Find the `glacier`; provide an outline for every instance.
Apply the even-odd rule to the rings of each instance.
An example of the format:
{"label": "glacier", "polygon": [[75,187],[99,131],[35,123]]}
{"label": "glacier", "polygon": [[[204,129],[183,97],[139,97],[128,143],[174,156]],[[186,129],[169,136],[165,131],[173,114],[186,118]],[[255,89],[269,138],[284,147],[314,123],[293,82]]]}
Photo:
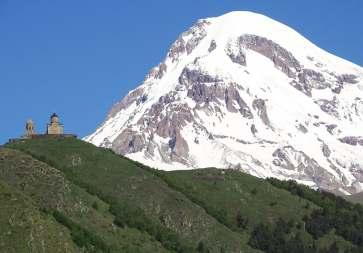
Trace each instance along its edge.
{"label": "glacier", "polygon": [[363,190],[363,68],[323,50],[286,25],[258,13],[240,11],[229,13],[219,17],[201,19],[173,43],[164,60],[147,74],[144,82],[112,107],[104,122],[85,140],[98,146],[111,148],[116,152],[155,168],[165,170],[179,170],[209,167],[239,170],[262,178],[273,177],[285,180],[292,179],[309,186],[343,194],[354,194]]}

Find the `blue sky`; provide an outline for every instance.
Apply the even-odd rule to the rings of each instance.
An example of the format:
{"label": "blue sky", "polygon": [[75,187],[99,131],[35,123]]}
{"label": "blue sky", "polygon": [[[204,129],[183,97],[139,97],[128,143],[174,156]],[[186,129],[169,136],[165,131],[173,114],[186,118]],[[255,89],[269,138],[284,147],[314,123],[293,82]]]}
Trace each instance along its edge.
{"label": "blue sky", "polygon": [[363,1],[359,0],[340,1],[336,0],[306,0],[302,1],[280,0],[269,1],[265,0],[186,0],[182,1],[160,0],[103,0],[0,0],[0,143],[4,143],[8,138],[20,136],[23,132],[25,122],[29,117],[36,121],[37,132],[44,132],[46,123],[51,113],[56,112],[60,115],[67,131],[83,136],[90,133],[101,123],[112,104],[119,100],[131,89],[139,85],[150,68],[162,60],[172,42],[199,18],[221,15],[234,10],[248,10],[262,13],[291,26],[320,47],[330,52],[363,66]]}

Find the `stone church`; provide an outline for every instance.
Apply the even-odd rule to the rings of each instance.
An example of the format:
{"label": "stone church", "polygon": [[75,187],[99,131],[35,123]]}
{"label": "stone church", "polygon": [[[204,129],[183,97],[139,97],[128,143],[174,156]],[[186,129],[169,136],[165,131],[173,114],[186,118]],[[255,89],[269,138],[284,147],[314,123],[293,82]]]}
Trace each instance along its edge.
{"label": "stone church", "polygon": [[64,133],[64,126],[59,122],[59,118],[57,114],[55,113],[53,113],[50,118],[50,122],[51,123],[47,124],[47,129],[46,134],[49,135],[63,135]]}
{"label": "stone church", "polygon": [[[67,137],[77,138],[77,136],[73,134],[65,134],[64,131],[64,125],[60,123],[59,116],[55,113],[53,113],[50,117],[50,121],[46,126],[46,130],[45,134],[37,134],[35,130],[35,125],[33,121],[31,119],[26,122],[25,131],[25,135],[20,139],[30,139],[49,138],[58,138],[56,137],[69,138]],[[13,141],[17,141],[19,139],[10,139]]]}
{"label": "stone church", "polygon": [[57,138],[77,138],[77,135],[71,134],[65,134],[64,131],[64,127],[62,123],[61,125],[58,115],[54,112],[50,117],[50,121],[46,126],[46,130],[45,134],[37,134],[35,129],[35,125],[33,121],[30,119],[26,122],[25,129],[25,135],[21,136],[20,138],[10,139],[9,138],[9,142],[13,142],[22,141],[25,139],[45,139],[52,138],[50,139]]}

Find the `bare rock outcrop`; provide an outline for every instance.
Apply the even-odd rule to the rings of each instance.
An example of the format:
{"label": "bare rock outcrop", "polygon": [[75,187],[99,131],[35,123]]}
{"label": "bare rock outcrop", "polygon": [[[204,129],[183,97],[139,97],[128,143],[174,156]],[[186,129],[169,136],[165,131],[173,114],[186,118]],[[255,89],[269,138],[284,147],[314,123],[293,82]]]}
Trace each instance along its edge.
{"label": "bare rock outcrop", "polygon": [[208,49],[209,54],[210,53],[216,49],[217,47],[216,41],[214,40],[212,40]]}
{"label": "bare rock outcrop", "polygon": [[112,149],[121,154],[125,154],[134,153],[141,151],[143,149],[146,142],[145,141],[144,136],[137,132],[131,129],[125,129],[114,141],[112,144]]}
{"label": "bare rock outcrop", "polygon": [[231,41],[227,46],[226,50],[225,50],[227,55],[231,60],[233,62],[240,65],[245,66],[246,66],[246,57],[243,45],[238,44],[238,42],[236,43]]}
{"label": "bare rock outcrop", "polygon": [[297,175],[297,179],[302,180],[306,180],[314,182],[321,187],[327,190],[331,190],[339,188],[339,183],[335,177],[322,167],[318,163],[317,161],[307,155],[303,152],[295,149],[291,146],[285,146],[278,149],[273,153],[274,160],[273,161],[273,165],[281,167],[287,170],[296,171],[298,176]]}
{"label": "bare rock outcrop", "polygon": [[181,55],[185,54],[185,53],[189,55],[199,44],[202,39],[206,37],[207,33],[206,32],[205,27],[209,25],[208,21],[202,20],[198,22],[187,31],[182,34],[181,35],[173,44],[170,49],[168,55],[172,60],[174,62],[178,60]]}
{"label": "bare rock outcrop", "polygon": [[327,83],[323,75],[320,73],[311,69],[303,69],[298,75],[299,82],[305,86],[306,87],[308,87],[318,89],[324,89],[328,87],[329,85],[329,83]]}
{"label": "bare rock outcrop", "polygon": [[339,103],[336,97],[335,97],[331,100],[321,99],[316,101],[316,103],[320,106],[321,110],[337,118],[340,116],[337,107],[338,109],[338,103]]}
{"label": "bare rock outcrop", "polygon": [[[225,101],[227,110],[231,112],[239,112],[243,115],[242,116],[248,119],[252,119],[253,115],[250,109],[246,103],[241,97],[240,94],[236,88],[231,84],[225,89]],[[236,108],[235,105],[239,105],[239,108]]]}
{"label": "bare rock outcrop", "polygon": [[339,139],[340,142],[354,146],[359,145],[363,146],[363,137],[361,136],[347,136]]}
{"label": "bare rock outcrop", "polygon": [[343,84],[345,83],[354,84],[358,83],[358,76],[351,74],[344,74],[337,76],[337,79],[339,83]]}
{"label": "bare rock outcrop", "polygon": [[167,70],[167,65],[163,62],[161,63],[156,67],[151,70],[147,76],[147,78],[151,78],[160,79],[163,77]]}
{"label": "bare rock outcrop", "polygon": [[121,100],[121,101],[117,103],[113,106],[108,114],[107,118],[111,118],[115,116],[118,112],[124,109],[125,109],[140,98],[140,96],[142,96],[144,92],[144,89],[141,87],[132,91]]}
{"label": "bare rock outcrop", "polygon": [[258,114],[261,119],[263,123],[270,127],[271,127],[270,121],[268,116],[267,111],[265,100],[261,99],[255,99],[253,102],[253,109],[257,110]]}
{"label": "bare rock outcrop", "polygon": [[288,51],[282,47],[278,44],[266,38],[250,34],[246,34],[239,38],[240,44],[248,49],[253,50],[263,55],[271,60],[275,65],[279,69],[287,75],[292,78],[296,77],[296,72],[300,72],[301,68],[299,61]]}

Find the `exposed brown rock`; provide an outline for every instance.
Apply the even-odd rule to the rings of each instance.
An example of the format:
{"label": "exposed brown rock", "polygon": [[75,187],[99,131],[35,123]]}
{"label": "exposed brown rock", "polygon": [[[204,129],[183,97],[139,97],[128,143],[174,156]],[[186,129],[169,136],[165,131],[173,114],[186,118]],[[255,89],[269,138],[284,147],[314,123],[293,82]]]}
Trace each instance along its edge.
{"label": "exposed brown rock", "polygon": [[138,99],[144,93],[144,89],[142,88],[137,88],[124,97],[121,101],[115,104],[111,109],[107,117],[107,119],[114,117],[116,114],[122,110],[127,108],[128,107]]}
{"label": "exposed brown rock", "polygon": [[239,45],[236,51],[235,47],[233,50],[230,44],[226,50],[226,54],[228,55],[232,62],[236,63],[243,66],[246,66],[246,56],[243,48],[242,45]]}
{"label": "exposed brown rock", "polygon": [[[245,102],[241,97],[237,89],[231,84],[226,88],[225,93],[225,100],[227,109],[231,112],[240,112],[245,118],[252,119],[253,115],[250,109]],[[239,107],[240,108],[234,108],[234,102],[235,104],[236,102]]]}
{"label": "exposed brown rock", "polygon": [[145,144],[145,138],[139,133],[130,129],[125,129],[114,141],[112,144],[112,149],[116,152],[120,154],[124,154],[135,153],[140,151],[144,148]]}
{"label": "exposed brown rock", "polygon": [[[203,20],[198,22],[187,31],[182,34],[173,44],[170,49],[168,55],[172,60],[174,62],[178,60],[181,55],[185,53],[189,54],[198,46],[200,42],[207,34],[205,30],[205,27],[210,24],[207,21]],[[189,37],[189,35],[193,35],[190,38]],[[188,38],[186,42],[185,38]]]}
{"label": "exposed brown rock", "polygon": [[337,78],[338,82],[342,84],[345,83],[354,84],[358,83],[358,77],[356,75],[350,74],[344,74],[337,76]]}
{"label": "exposed brown rock", "polygon": [[359,145],[363,146],[363,137],[361,136],[345,136],[347,137],[340,138],[339,141],[341,141],[343,143],[355,146],[358,145]]}
{"label": "exposed brown rock", "polygon": [[299,72],[301,69],[300,63],[298,61],[291,53],[276,43],[266,38],[254,35],[247,34],[239,37],[240,44],[247,48],[255,51],[263,55],[273,61],[276,67],[290,77],[294,78],[296,76],[296,72]]}
{"label": "exposed brown rock", "polygon": [[320,105],[321,110],[337,118],[340,116],[337,109],[338,105],[338,101],[336,97],[334,97],[333,100],[319,99],[321,100],[314,101],[319,105]]}
{"label": "exposed brown rock", "polygon": [[259,116],[264,124],[271,127],[269,117],[268,119],[267,111],[266,107],[265,100],[261,99],[255,99],[253,102],[253,109],[257,110]]}
{"label": "exposed brown rock", "polygon": [[162,63],[161,63],[156,67],[151,70],[147,76],[147,78],[151,78],[150,77],[157,79],[161,79],[163,77],[167,70],[167,66],[164,62]]}
{"label": "exposed brown rock", "polygon": [[298,75],[299,82],[302,84],[304,84],[305,87],[309,87],[319,89],[324,89],[328,87],[330,83],[326,83],[324,76],[322,74],[315,71],[311,69],[303,69]]}
{"label": "exposed brown rock", "polygon": [[217,46],[216,41],[214,40],[212,40],[210,46],[208,50],[209,53],[215,50]]}
{"label": "exposed brown rock", "polygon": [[[299,172],[299,176],[295,179],[313,181],[323,189],[330,191],[340,188],[340,183],[333,175],[329,173],[323,168],[312,158],[305,154],[304,152],[295,150],[292,146],[286,146],[276,150],[273,154],[273,157],[275,157],[273,164],[288,170],[293,170]],[[293,160],[295,160],[294,163],[298,162],[298,166],[294,166]]]}

